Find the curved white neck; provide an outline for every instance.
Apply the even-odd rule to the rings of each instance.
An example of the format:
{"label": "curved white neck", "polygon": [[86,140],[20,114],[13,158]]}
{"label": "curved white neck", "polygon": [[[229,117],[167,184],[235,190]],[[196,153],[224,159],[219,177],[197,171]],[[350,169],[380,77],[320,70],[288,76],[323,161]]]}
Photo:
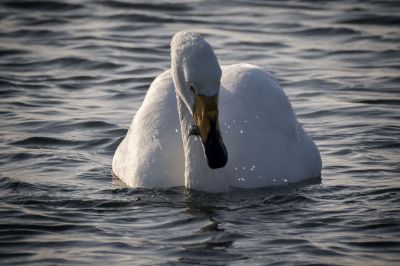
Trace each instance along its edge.
{"label": "curved white neck", "polygon": [[177,93],[177,102],[180,121],[185,160],[185,188],[215,193],[222,192],[227,192],[229,189],[229,183],[226,171],[222,168],[216,169],[210,169],[207,163],[200,138],[196,136],[189,136],[188,132],[189,128],[194,122],[192,117],[185,104]]}

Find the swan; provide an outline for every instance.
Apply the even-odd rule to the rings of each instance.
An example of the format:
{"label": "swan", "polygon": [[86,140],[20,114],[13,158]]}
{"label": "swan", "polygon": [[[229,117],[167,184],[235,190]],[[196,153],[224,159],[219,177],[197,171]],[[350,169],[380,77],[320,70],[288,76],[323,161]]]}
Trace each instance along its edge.
{"label": "swan", "polygon": [[127,134],[116,150],[112,163],[112,173],[130,187],[153,188],[184,186],[189,189],[215,193],[228,192],[230,188],[255,188],[276,185],[283,185],[321,176],[322,163],[319,151],[312,139],[306,134],[298,120],[286,95],[272,74],[257,66],[243,63],[225,66],[220,66],[211,46],[200,34],[192,32],[177,32],[171,41],[171,69],[165,71],[153,81],[140,107],[136,113]]}

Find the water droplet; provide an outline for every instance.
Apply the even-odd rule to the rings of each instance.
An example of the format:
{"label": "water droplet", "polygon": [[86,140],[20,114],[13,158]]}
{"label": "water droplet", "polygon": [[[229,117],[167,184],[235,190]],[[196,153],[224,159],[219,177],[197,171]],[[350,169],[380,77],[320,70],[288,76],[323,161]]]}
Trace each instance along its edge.
{"label": "water droplet", "polygon": [[287,179],[283,179],[284,182],[288,182],[288,180]]}
{"label": "water droplet", "polygon": [[244,170],[246,170],[246,167],[244,166],[241,168]]}
{"label": "water droplet", "polygon": [[175,132],[178,133],[178,129],[175,129]]}
{"label": "water droplet", "polygon": [[240,133],[243,134],[243,130],[240,130]]}
{"label": "water droplet", "polygon": [[246,120],[244,120],[244,123],[248,123],[248,121]]}

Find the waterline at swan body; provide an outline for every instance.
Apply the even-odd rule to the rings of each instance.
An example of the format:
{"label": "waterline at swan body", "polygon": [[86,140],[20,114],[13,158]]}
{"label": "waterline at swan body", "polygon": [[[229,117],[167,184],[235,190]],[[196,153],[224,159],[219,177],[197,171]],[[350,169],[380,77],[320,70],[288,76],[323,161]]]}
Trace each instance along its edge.
{"label": "waterline at swan body", "polygon": [[117,149],[113,159],[113,173],[130,187],[147,187],[145,188],[180,186],[208,192],[227,192],[230,187],[253,188],[297,182],[311,178],[319,177],[321,172],[321,159],[317,147],[298,122],[288,99],[273,76],[257,66],[246,64],[239,64],[220,67],[210,45],[198,33],[180,32],[175,35],[171,44],[171,69],[164,72],[153,81],[140,108],[137,112],[126,136]]}

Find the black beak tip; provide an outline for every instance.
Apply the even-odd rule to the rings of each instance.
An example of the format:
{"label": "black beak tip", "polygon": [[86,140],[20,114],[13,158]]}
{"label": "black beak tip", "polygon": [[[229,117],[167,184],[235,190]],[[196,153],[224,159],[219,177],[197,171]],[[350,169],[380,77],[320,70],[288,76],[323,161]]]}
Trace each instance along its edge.
{"label": "black beak tip", "polygon": [[215,169],[222,168],[227,164],[228,160],[228,155],[225,146],[221,147],[218,148],[220,149],[205,149],[209,152],[206,152],[207,163],[211,169]]}
{"label": "black beak tip", "polygon": [[208,164],[211,169],[215,169],[222,168],[226,165],[227,161],[228,160],[220,160],[218,161],[211,161],[213,162],[208,161]]}

